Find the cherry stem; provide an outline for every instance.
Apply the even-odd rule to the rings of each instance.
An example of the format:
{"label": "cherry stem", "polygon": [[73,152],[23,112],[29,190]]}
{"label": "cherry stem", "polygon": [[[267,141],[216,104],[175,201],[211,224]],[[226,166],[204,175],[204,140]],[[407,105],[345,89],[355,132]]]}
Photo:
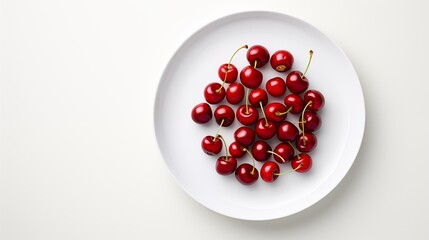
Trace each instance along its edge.
{"label": "cherry stem", "polygon": [[226,154],[226,158],[225,161],[228,161],[229,151],[228,153],[228,148],[226,142],[222,136],[220,136],[219,139],[223,142],[225,149]]}
{"label": "cherry stem", "polygon": [[285,112],[281,112],[277,111],[275,114],[276,116],[280,116],[284,115],[288,113],[292,110],[292,107],[289,107]]}
{"label": "cherry stem", "polygon": [[252,176],[254,174],[255,166],[255,160],[253,156],[250,151],[246,148],[243,148],[243,150],[247,152],[251,157],[253,162],[253,167],[251,172]]}
{"label": "cherry stem", "polygon": [[289,174],[292,172],[293,172],[301,168],[303,164],[304,163],[301,163],[298,165],[299,166],[286,172],[280,173],[274,173],[274,175],[279,176]]}
{"label": "cherry stem", "polygon": [[228,71],[230,67],[232,60],[238,51],[244,48],[248,49],[248,45],[244,45],[242,46],[236,50],[230,58],[228,63],[224,79],[222,84],[220,88],[216,90],[217,93],[223,88],[226,82]]}
{"label": "cherry stem", "polygon": [[255,60],[254,64],[254,68],[256,68],[257,64],[257,60]]}
{"label": "cherry stem", "polygon": [[286,162],[284,158],[280,155],[277,153],[273,151],[267,151],[267,152],[275,155],[281,159],[284,163]]}
{"label": "cherry stem", "polygon": [[311,62],[313,54],[313,52],[311,49],[309,52],[310,55],[308,63],[306,68],[304,72],[301,76],[301,78],[304,78],[305,74],[306,74]]}
{"label": "cherry stem", "polygon": [[225,119],[222,119],[222,120],[217,130],[214,138],[213,141],[215,141],[219,135],[219,132],[222,127],[223,123],[224,123]]}
{"label": "cherry stem", "polygon": [[249,88],[246,88],[246,114],[249,114],[249,101],[248,97],[249,93]]}
{"label": "cherry stem", "polygon": [[304,137],[304,123],[305,125],[304,116],[305,110],[306,110],[308,106],[312,104],[312,103],[311,99],[305,106],[302,112],[301,117],[302,132],[303,138],[303,144],[306,145],[306,139]]}
{"label": "cherry stem", "polygon": [[262,103],[262,101],[259,101],[259,104],[263,114],[265,121],[265,126],[269,126],[269,124],[266,116],[265,113]]}
{"label": "cherry stem", "polygon": [[[298,151],[294,145],[289,141],[288,140],[288,144],[292,147],[294,151],[294,156],[297,151],[298,153]],[[297,156],[298,156],[298,159],[300,159],[299,153]]]}

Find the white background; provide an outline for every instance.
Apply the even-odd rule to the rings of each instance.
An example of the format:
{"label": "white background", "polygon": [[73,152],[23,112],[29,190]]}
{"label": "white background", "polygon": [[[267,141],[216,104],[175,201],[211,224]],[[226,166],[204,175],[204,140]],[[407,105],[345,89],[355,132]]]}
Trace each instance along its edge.
{"label": "white background", "polygon": [[[0,125],[0,239],[214,239],[377,239],[429,239],[429,207],[428,100],[429,80],[426,76],[429,51],[428,4],[424,1],[374,1],[364,0],[342,1],[173,1],[169,2],[127,1],[10,1],[1,1],[0,30]],[[225,15],[248,10],[269,10],[289,14],[314,25],[337,43],[350,58],[359,76],[366,101],[366,128],[362,146],[354,165],[341,183],[330,194],[315,205],[297,214],[278,220],[259,222],[235,220],[210,211],[189,197],[173,179],[161,157],[155,141],[153,123],[153,108],[157,84],[164,68],[174,52],[189,35],[207,23]]]}

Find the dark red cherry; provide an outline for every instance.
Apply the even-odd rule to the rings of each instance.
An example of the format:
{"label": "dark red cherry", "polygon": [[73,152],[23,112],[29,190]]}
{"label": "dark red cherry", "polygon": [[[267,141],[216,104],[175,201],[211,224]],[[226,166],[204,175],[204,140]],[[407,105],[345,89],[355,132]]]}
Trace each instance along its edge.
{"label": "dark red cherry", "polygon": [[235,131],[234,136],[235,141],[244,147],[246,147],[251,146],[255,139],[255,133],[251,128],[247,127],[240,127]]}
{"label": "dark red cherry", "polygon": [[230,155],[234,157],[235,158],[239,158],[245,155],[246,151],[245,151],[243,146],[238,143],[234,141],[234,142],[231,143],[229,147],[229,151]]}
{"label": "dark red cherry", "polygon": [[263,164],[260,171],[261,178],[266,182],[274,182],[278,177],[280,172],[280,168],[278,164],[277,163],[272,161],[268,161]]}
{"label": "dark red cherry", "polygon": [[259,176],[259,172],[258,171],[255,167],[250,164],[246,163],[244,163],[237,167],[237,168],[235,172],[236,179],[242,184],[245,185],[250,185],[254,183],[258,180]]}
{"label": "dark red cherry", "polygon": [[266,161],[271,155],[271,153],[270,153],[272,150],[269,144],[264,141],[260,140],[257,140],[253,145],[251,150],[252,156],[253,156],[255,160],[262,162],[262,161]]}
{"label": "dark red cherry", "polygon": [[274,122],[281,122],[286,118],[287,114],[287,110],[285,106],[281,103],[277,102],[272,102],[267,105],[264,110],[265,112],[265,114],[268,120],[270,120]]}
{"label": "dark red cherry", "polygon": [[275,123],[269,120],[268,121],[268,125],[264,118],[260,118],[262,119],[259,119],[255,126],[255,132],[257,136],[261,139],[266,140],[271,139],[276,133],[277,128],[276,127]]}
{"label": "dark red cherry", "polygon": [[267,91],[271,96],[278,97],[282,96],[285,93],[286,89],[286,84],[284,80],[282,78],[278,77],[275,77],[267,81],[266,85],[266,89]]}
{"label": "dark red cherry", "polygon": [[[214,116],[217,123],[217,124],[221,125],[221,123],[223,127],[227,127],[231,125],[234,121],[235,117],[235,114],[232,108],[227,105],[220,105],[215,109],[214,114]],[[223,120],[223,124],[222,122]]]}
{"label": "dark red cherry", "polygon": [[259,114],[256,108],[250,105],[249,104],[246,108],[246,105],[242,105],[237,109],[236,114],[237,120],[242,124],[246,126],[248,126],[252,125],[256,123],[259,117]]}
{"label": "dark red cherry", "polygon": [[314,111],[318,111],[323,108],[325,100],[325,99],[322,93],[316,90],[308,90],[304,95],[304,101],[306,104],[310,102],[311,102],[306,109]]}
{"label": "dark red cherry", "polygon": [[304,173],[310,170],[312,166],[312,159],[309,154],[303,153],[294,157],[291,161],[291,165],[293,169],[297,172]]}
{"label": "dark red cherry", "polygon": [[317,144],[317,139],[314,134],[310,133],[303,133],[305,134],[300,134],[296,140],[296,147],[298,151],[303,152],[305,153],[310,152],[316,148]]}
{"label": "dark red cherry", "polygon": [[279,124],[277,131],[277,136],[279,140],[285,143],[292,142],[297,138],[299,132],[296,126],[290,122],[289,121],[285,121]]}
{"label": "dark red cherry", "polygon": [[284,103],[287,109],[291,108],[290,111],[290,112],[294,114],[298,114],[301,113],[304,107],[304,102],[302,98],[298,95],[293,93],[288,95],[284,98]]}
{"label": "dark red cherry", "polygon": [[288,71],[291,69],[294,62],[294,60],[293,55],[288,51],[284,50],[280,50],[278,51],[277,51],[271,56],[270,63],[272,67],[272,68],[279,72],[283,72]]}
{"label": "dark red cherry", "polygon": [[199,103],[201,104],[197,104],[192,110],[191,115],[194,122],[200,124],[208,122],[212,117],[212,111],[209,105],[210,104],[204,103]]}
{"label": "dark red cherry", "polygon": [[217,173],[219,173],[221,175],[229,175],[235,172],[235,171],[237,167],[237,162],[235,158],[230,156],[229,155],[227,159],[226,156],[222,156],[218,158],[216,162],[216,168],[215,166]]}
{"label": "dark red cherry", "polygon": [[202,139],[201,146],[204,152],[209,155],[215,155],[219,153],[222,149],[222,140],[221,142],[220,137],[219,135],[216,139],[212,136],[207,136]]}
{"label": "dark red cherry", "polygon": [[204,91],[204,96],[206,101],[211,104],[216,104],[220,102],[224,99],[225,95],[225,89],[218,83],[214,82],[207,85]]}
{"label": "dark red cherry", "polygon": [[303,119],[302,119],[301,115],[299,119],[300,123],[299,125],[301,129],[304,127],[304,132],[312,132],[317,130],[321,127],[322,121],[321,119],[316,112],[307,112],[307,111],[303,113]]}
{"label": "dark red cherry", "polygon": [[286,78],[286,85],[287,87],[292,93],[299,94],[307,90],[309,85],[308,79],[304,76],[303,78],[302,76],[302,72],[298,71],[293,71],[289,73]]}
{"label": "dark red cherry", "polygon": [[[290,144],[286,143],[280,143],[275,147],[274,152],[277,154],[273,154],[275,160],[279,163],[285,163],[290,161],[293,157],[295,155],[293,147]],[[278,156],[276,155],[280,155],[281,157],[281,158]]]}
{"label": "dark red cherry", "polygon": [[[268,62],[270,58],[269,51],[264,47],[260,45],[254,45],[248,49],[247,54],[246,56],[248,61],[251,66],[255,66],[257,68],[259,68],[263,66]],[[256,62],[256,66],[255,65]]]}
{"label": "dark red cherry", "polygon": [[260,105],[265,106],[267,104],[268,100],[268,96],[265,90],[261,89],[262,88],[258,88],[251,91],[248,97],[250,104],[257,108],[259,108],[262,106]]}
{"label": "dark red cherry", "polygon": [[239,83],[231,83],[228,87],[226,91],[226,97],[227,101],[231,104],[237,104],[241,102],[243,100],[245,92],[243,85]]}
{"label": "dark red cherry", "polygon": [[246,87],[251,89],[255,89],[259,87],[261,85],[263,78],[263,74],[258,70],[254,68],[252,67],[254,66],[247,66],[243,68],[240,73],[240,80],[242,84]]}
{"label": "dark red cherry", "polygon": [[[227,83],[231,83],[235,82],[238,76],[238,71],[236,67],[232,64],[229,65],[229,67],[228,67],[228,63],[225,63],[220,66],[218,70],[218,75],[221,80],[226,82]],[[225,76],[226,76],[226,80],[225,81]]]}

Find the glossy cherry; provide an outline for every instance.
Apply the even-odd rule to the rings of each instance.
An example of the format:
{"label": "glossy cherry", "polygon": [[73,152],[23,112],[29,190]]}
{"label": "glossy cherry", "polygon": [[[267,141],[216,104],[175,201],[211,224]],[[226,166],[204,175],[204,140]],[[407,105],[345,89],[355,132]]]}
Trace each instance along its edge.
{"label": "glossy cherry", "polygon": [[246,151],[245,151],[243,146],[238,143],[234,141],[234,142],[231,143],[229,147],[229,152],[231,156],[235,158],[239,158],[245,155]]}
{"label": "glossy cherry", "polygon": [[192,109],[191,116],[194,122],[200,124],[208,122],[212,117],[212,111],[210,106],[206,103],[201,103],[199,104],[198,104]]}
{"label": "glossy cherry", "polygon": [[280,168],[278,164],[276,162],[270,161],[266,161],[262,166],[260,170],[260,174],[263,181],[268,182],[274,182],[278,177],[280,172]]}
{"label": "glossy cherry", "polygon": [[264,141],[260,140],[258,140],[252,145],[251,152],[255,160],[260,161],[260,162],[265,161],[271,156],[271,152],[272,150],[270,145]]}
{"label": "glossy cherry", "polygon": [[248,97],[249,99],[250,104],[257,108],[261,108],[261,105],[264,106],[267,104],[268,100],[268,96],[266,91],[260,88],[258,88],[251,91]]}
{"label": "glossy cherry", "polygon": [[318,111],[323,108],[325,101],[325,99],[322,93],[316,90],[308,90],[304,95],[304,102],[309,105],[308,106],[307,109],[314,111]]}
{"label": "glossy cherry", "polygon": [[296,147],[300,152],[304,152],[305,153],[310,152],[316,148],[317,144],[317,139],[313,133],[305,133],[299,135],[296,140]]}
{"label": "glossy cherry", "polygon": [[255,133],[251,128],[247,127],[239,127],[234,133],[234,138],[236,142],[244,147],[248,147],[248,146],[252,145],[255,139]]}
{"label": "glossy cherry", "polygon": [[262,118],[260,119],[259,119],[255,126],[255,132],[257,136],[261,139],[266,140],[270,139],[276,134],[277,128],[274,122],[273,122],[269,120],[268,121],[263,118]]}
{"label": "glossy cherry", "polygon": [[237,167],[237,161],[234,157],[228,156],[229,157],[223,156],[222,156],[217,159],[215,168],[216,168],[217,173],[218,173],[221,175],[229,175],[235,172],[235,171]]}
{"label": "glossy cherry", "polygon": [[247,45],[243,45],[235,51],[231,57],[230,56],[229,62],[221,65],[218,70],[218,75],[221,80],[225,83],[232,83],[236,81],[238,75],[238,71],[236,67],[232,64],[231,65],[232,60],[239,50],[246,48],[247,50],[248,46]]}
{"label": "glossy cherry", "polygon": [[277,122],[281,122],[286,118],[287,114],[287,110],[285,106],[281,103],[277,102],[272,102],[267,105],[264,110],[266,115],[267,119],[277,123]]}
{"label": "glossy cherry", "polygon": [[214,82],[207,85],[204,91],[204,96],[206,101],[211,104],[216,104],[222,101],[225,97],[225,90],[222,86],[221,84]]}
{"label": "glossy cherry", "polygon": [[292,123],[288,121],[283,121],[278,127],[277,132],[277,136],[279,140],[285,143],[292,142],[296,139],[299,133],[298,128]]}
{"label": "glossy cherry", "polygon": [[304,102],[301,96],[292,93],[292,94],[287,95],[284,99],[284,103],[287,109],[289,110],[290,107],[290,113],[294,114],[298,114],[302,112],[304,107]]}
{"label": "glossy cherry", "polygon": [[209,155],[215,155],[219,153],[222,149],[222,141],[221,141],[219,136],[215,138],[216,137],[211,136],[207,136],[202,139],[201,146],[204,152]]}
{"label": "glossy cherry", "polygon": [[275,77],[267,81],[266,85],[266,89],[269,94],[274,97],[279,97],[283,95],[285,93],[286,89],[286,84],[284,80],[282,78],[278,77]]}
{"label": "glossy cherry", "polygon": [[256,108],[250,105],[249,104],[246,108],[246,105],[241,105],[241,106],[237,108],[236,115],[237,120],[242,124],[246,126],[248,126],[252,125],[256,123],[259,117],[259,114]]}
{"label": "glossy cherry", "polygon": [[[312,132],[317,130],[320,129],[322,122],[321,118],[320,118],[316,112],[309,112],[307,111],[303,113],[303,118],[300,118],[300,122],[299,125],[301,129],[304,128],[304,132]],[[304,121],[301,120],[303,119]]]}
{"label": "glossy cherry", "polygon": [[261,85],[263,78],[263,74],[258,70],[252,66],[245,66],[240,72],[240,80],[242,84],[246,87],[251,89],[255,89],[259,87]]}
{"label": "glossy cherry", "polygon": [[237,167],[237,168],[235,172],[236,179],[242,184],[245,185],[250,185],[254,183],[258,180],[259,176],[259,172],[258,171],[255,167],[248,163],[244,163]]}
{"label": "glossy cherry", "polygon": [[279,143],[274,149],[274,153],[276,154],[273,154],[274,158],[274,160],[281,164],[284,163],[288,162],[292,159],[295,154],[295,151],[293,147],[288,143]]}
{"label": "glossy cherry", "polygon": [[227,127],[231,125],[234,121],[235,117],[235,114],[232,108],[227,105],[220,105],[215,109],[214,114],[214,116],[217,123],[218,124],[224,126],[222,127]]}
{"label": "glossy cherry", "polygon": [[228,87],[226,91],[226,97],[227,101],[231,104],[236,104],[240,103],[243,99],[245,94],[245,91],[243,85],[239,83],[235,82],[236,83],[231,83]]}
{"label": "glossy cherry", "polygon": [[312,49],[311,51],[310,49],[310,55],[308,63],[304,73],[303,73],[299,71],[294,71],[290,72],[286,78],[286,85],[287,87],[292,93],[299,94],[307,90],[309,84],[308,80],[305,76],[306,73],[310,65],[313,53]]}
{"label": "glossy cherry", "polygon": [[254,66],[256,64],[255,68],[259,68],[265,65],[270,59],[269,51],[264,47],[260,45],[254,45],[248,49],[246,57],[250,65]]}
{"label": "glossy cherry", "polygon": [[283,72],[288,71],[291,69],[294,62],[294,58],[292,54],[288,51],[284,50],[278,50],[271,56],[270,63],[273,69],[274,69],[279,72]]}
{"label": "glossy cherry", "polygon": [[301,154],[295,156],[291,161],[291,167],[297,172],[304,173],[310,170],[312,166],[312,160],[311,156],[305,153],[301,153]]}

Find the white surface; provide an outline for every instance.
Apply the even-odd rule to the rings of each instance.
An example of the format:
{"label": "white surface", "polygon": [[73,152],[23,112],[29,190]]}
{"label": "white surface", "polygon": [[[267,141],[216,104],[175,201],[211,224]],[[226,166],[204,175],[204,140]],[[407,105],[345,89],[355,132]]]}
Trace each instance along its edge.
{"label": "white surface", "polygon": [[[205,26],[194,34],[182,45],[169,62],[162,76],[155,104],[155,129],[158,142],[167,165],[178,182],[192,197],[205,206],[224,215],[247,220],[264,220],[285,217],[305,209],[321,199],[333,189],[345,175],[355,159],[361,143],[365,122],[364,102],[361,88],[357,75],[349,60],[339,48],[322,33],[308,24],[290,16],[271,12],[255,11],[228,15]],[[325,95],[326,105],[319,113],[323,121],[323,128],[315,133],[318,140],[318,146],[311,154],[313,161],[312,170],[305,174],[292,174],[279,178],[274,184],[267,184],[261,179],[251,186],[245,187],[237,181],[234,175],[226,177],[217,174],[214,167],[217,156],[209,157],[201,149],[201,139],[208,135],[213,135],[218,127],[214,120],[204,125],[195,125],[190,116],[190,111],[197,103],[204,102],[203,91],[206,85],[216,80],[216,69],[229,58],[228,50],[233,53],[235,46],[262,44],[272,53],[280,49],[286,49],[295,55],[294,69],[306,69],[309,48],[315,52],[311,71],[306,75],[310,83],[309,89],[317,89]],[[222,128],[220,132],[228,144],[233,141],[234,131],[242,125],[236,121],[230,127]],[[286,77],[286,73],[279,74],[269,66],[259,69],[264,73],[263,89],[267,80],[277,76]],[[234,60],[234,64],[239,70],[247,65],[246,53],[244,49]],[[247,154],[238,160],[238,164],[253,162]],[[281,172],[291,170],[290,164],[281,164]],[[294,122],[298,121],[296,115],[288,114],[287,120]],[[280,142],[273,139],[269,141],[273,148]],[[272,101],[283,101],[283,98],[271,98]],[[256,168],[260,169],[262,163],[256,162]],[[211,106],[213,111],[218,104]],[[225,154],[223,150],[220,156]]]}
{"label": "white surface", "polygon": [[[429,53],[428,4],[424,1],[333,1],[245,1],[241,2],[223,1],[178,1],[156,5],[147,1],[18,1],[2,1],[0,20],[0,108],[0,157],[0,239],[201,239],[201,235],[208,239],[269,239],[429,239],[429,204],[429,155],[427,150],[428,118],[426,93],[429,88],[425,70]],[[340,185],[318,203],[299,213],[283,219],[263,222],[251,222],[232,219],[210,211],[190,198],[175,182],[156,147],[152,114],[156,86],[164,68],[179,44],[198,28],[223,15],[248,10],[273,10],[296,16],[318,28],[336,42],[350,58],[359,76],[364,93],[367,113],[365,134],[361,150],[353,166]]]}

